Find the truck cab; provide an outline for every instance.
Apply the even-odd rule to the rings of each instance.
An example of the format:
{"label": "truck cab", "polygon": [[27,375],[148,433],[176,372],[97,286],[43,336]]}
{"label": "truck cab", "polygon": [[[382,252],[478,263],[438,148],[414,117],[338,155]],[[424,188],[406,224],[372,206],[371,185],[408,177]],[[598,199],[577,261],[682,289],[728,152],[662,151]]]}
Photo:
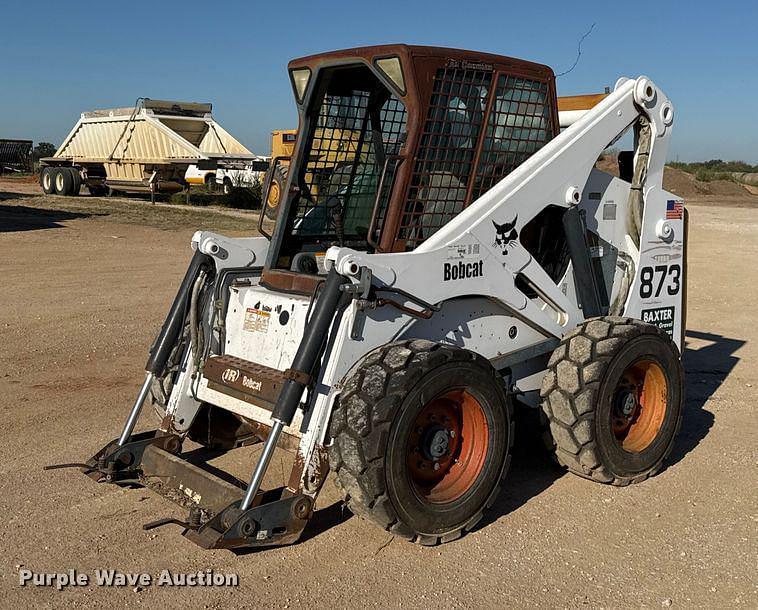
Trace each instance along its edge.
{"label": "truck cab", "polygon": [[225,167],[219,167],[215,174],[215,183],[222,188],[224,194],[230,194],[234,188],[251,188],[257,184],[262,185],[270,163],[270,157],[262,156],[258,156],[252,160],[248,161],[243,164],[229,165]]}

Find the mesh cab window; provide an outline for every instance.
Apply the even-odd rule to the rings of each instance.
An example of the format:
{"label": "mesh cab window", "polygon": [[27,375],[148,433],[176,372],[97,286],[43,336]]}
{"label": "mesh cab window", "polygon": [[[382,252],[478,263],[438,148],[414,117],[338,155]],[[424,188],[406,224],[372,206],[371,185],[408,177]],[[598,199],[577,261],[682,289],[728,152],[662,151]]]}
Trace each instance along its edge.
{"label": "mesh cab window", "polygon": [[493,102],[488,120],[474,187],[472,200],[477,199],[540,148],[554,136],[548,100],[548,83],[499,74]]}
{"label": "mesh cab window", "polygon": [[433,86],[433,90],[413,171],[408,196],[401,219],[399,238],[405,242],[406,249],[413,249],[438,230],[465,207],[480,135],[486,111],[488,95],[492,79],[492,71],[457,67],[437,69]]}
{"label": "mesh cab window", "polygon": [[379,180],[387,156],[396,154],[405,138],[406,122],[406,110],[401,101],[393,95],[364,66],[324,74],[325,83],[309,139],[304,164],[299,174],[300,195],[295,209],[292,233],[297,236],[341,237],[365,239],[367,234],[376,197]]}

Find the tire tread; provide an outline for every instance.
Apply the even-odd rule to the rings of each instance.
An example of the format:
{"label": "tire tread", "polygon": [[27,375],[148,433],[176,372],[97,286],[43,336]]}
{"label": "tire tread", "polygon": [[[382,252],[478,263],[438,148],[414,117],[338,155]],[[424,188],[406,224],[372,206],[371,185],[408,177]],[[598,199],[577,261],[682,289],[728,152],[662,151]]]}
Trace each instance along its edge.
{"label": "tire tread", "polygon": [[[616,486],[623,486],[643,481],[658,472],[673,448],[675,439],[681,426],[682,416],[680,412],[671,441],[660,459],[646,472],[629,477],[614,475],[603,465],[594,437],[594,407],[589,407],[599,390],[601,378],[620,346],[638,336],[646,334],[656,335],[669,343],[679,356],[678,348],[660,328],[633,318],[604,316],[588,319],[565,336],[551,358],[542,385],[541,392],[544,432],[543,441],[558,463],[573,473],[588,479]],[[589,357],[579,357],[585,351],[571,348],[578,341],[589,341]],[[566,384],[570,371],[575,371],[578,384]]]}
{"label": "tire tread", "polygon": [[[479,361],[491,370],[493,377],[499,377],[486,359],[470,351],[424,340],[417,339],[391,343],[370,352],[348,377],[334,408],[330,430],[333,442],[329,450],[330,463],[335,475],[335,483],[351,512],[376,524],[390,533],[423,545],[433,545],[456,539],[474,527],[483,517],[482,509],[457,529],[441,535],[429,535],[416,532],[398,519],[384,481],[384,456],[382,452],[392,421],[411,387],[427,373],[447,362]],[[505,401],[511,427],[506,461],[500,480],[487,499],[484,509],[490,507],[496,499],[510,463],[510,452],[513,442],[513,415],[511,401]]]}

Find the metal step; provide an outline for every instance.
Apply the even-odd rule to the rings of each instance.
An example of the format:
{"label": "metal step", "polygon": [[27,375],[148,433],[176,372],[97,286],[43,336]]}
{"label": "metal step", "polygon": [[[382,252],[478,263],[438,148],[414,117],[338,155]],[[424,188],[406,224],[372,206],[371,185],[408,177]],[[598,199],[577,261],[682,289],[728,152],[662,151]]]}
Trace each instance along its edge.
{"label": "metal step", "polygon": [[233,356],[227,355],[209,357],[205,362],[203,369],[203,375],[206,379],[209,388],[257,406],[272,410],[284,384],[285,378],[284,372]]}

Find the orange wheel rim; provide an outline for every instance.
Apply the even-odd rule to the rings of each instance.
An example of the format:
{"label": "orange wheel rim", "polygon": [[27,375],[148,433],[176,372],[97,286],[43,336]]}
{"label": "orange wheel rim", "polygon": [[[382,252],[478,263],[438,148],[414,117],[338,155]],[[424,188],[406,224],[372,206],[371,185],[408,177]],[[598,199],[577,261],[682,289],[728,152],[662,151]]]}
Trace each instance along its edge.
{"label": "orange wheel rim", "polygon": [[278,185],[275,181],[271,186],[269,191],[268,204],[269,207],[275,207],[279,204],[280,198],[280,190]]}
{"label": "orange wheel rim", "polygon": [[640,360],[628,367],[617,385],[612,399],[611,426],[617,443],[627,452],[638,453],[650,446],[660,431],[665,417],[668,399],[668,388],[665,375],[660,365],[651,360]]}
{"label": "orange wheel rim", "polygon": [[416,418],[408,440],[406,455],[406,463],[412,484],[417,494],[428,502],[436,504],[449,503],[463,496],[474,484],[483,469],[489,444],[489,428],[485,414],[478,400],[465,390],[453,390],[438,396],[427,403]]}

